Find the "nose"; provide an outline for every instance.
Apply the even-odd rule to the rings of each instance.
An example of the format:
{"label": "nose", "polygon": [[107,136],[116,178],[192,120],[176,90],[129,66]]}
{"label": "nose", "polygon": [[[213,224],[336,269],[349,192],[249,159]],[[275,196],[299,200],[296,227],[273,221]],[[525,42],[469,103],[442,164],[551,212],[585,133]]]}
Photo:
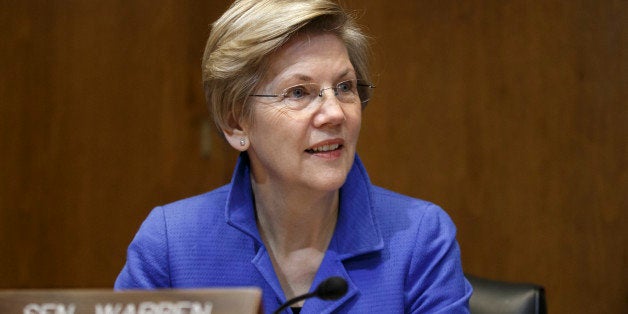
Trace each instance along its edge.
{"label": "nose", "polygon": [[[346,116],[341,102],[336,98],[337,93],[334,87],[328,87],[320,90],[319,95],[322,99],[320,99],[320,104],[318,109],[315,114],[314,121],[313,121],[316,127],[321,127],[327,125],[338,125],[342,123],[346,120]],[[325,90],[331,90],[333,93],[333,95],[325,94]]]}
{"label": "nose", "polygon": [[330,89],[334,92],[334,96],[336,97],[338,96],[337,87],[335,87],[331,86],[331,87],[322,88],[319,92],[318,96],[321,97],[323,97],[324,91]]}

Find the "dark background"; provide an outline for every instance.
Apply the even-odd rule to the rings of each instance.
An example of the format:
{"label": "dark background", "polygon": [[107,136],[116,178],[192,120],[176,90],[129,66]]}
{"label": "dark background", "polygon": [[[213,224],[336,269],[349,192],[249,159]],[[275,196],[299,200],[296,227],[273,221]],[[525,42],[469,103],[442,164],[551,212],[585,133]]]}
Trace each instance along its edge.
{"label": "dark background", "polygon": [[[627,228],[628,192],[627,150],[628,128],[628,1],[526,1],[404,1],[364,0],[344,2],[358,12],[360,22],[373,39],[376,94],[364,113],[359,152],[375,184],[434,202],[446,209],[458,226],[465,271],[488,278],[542,283],[547,289],[549,311],[553,313],[621,313],[628,308]],[[125,249],[151,207],[212,189],[229,181],[236,155],[213,129],[204,104],[199,62],[210,25],[226,8],[229,1],[60,1],[0,1],[0,288],[111,287],[125,260]]]}

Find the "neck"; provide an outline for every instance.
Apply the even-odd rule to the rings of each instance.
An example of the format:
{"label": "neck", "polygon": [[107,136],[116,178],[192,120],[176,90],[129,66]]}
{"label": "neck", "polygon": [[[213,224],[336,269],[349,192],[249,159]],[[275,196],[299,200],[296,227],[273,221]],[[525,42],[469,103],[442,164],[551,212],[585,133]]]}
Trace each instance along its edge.
{"label": "neck", "polygon": [[276,252],[289,253],[296,250],[311,248],[324,252],[331,238],[337,221],[339,198],[339,191],[312,192],[311,190],[305,191],[300,191],[291,187],[284,188],[263,184],[259,184],[252,180],[252,186],[255,197],[255,204],[259,230],[264,242]]}
{"label": "neck", "polygon": [[255,203],[258,229],[268,252],[285,295],[289,299],[305,293],[309,290],[331,240],[336,224],[338,215],[339,191],[323,192],[318,193],[310,190],[299,192],[299,189],[292,187],[281,188],[274,185],[257,183],[252,179],[252,186],[255,197]]}

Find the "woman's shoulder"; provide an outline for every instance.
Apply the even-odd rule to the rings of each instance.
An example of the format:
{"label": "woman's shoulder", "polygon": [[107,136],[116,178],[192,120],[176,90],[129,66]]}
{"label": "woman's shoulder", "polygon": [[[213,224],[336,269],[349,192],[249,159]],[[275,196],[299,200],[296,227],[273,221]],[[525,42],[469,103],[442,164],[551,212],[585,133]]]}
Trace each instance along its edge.
{"label": "woman's shoulder", "polygon": [[229,193],[230,189],[230,184],[227,184],[211,191],[189,197],[168,203],[160,206],[166,211],[173,211],[186,210],[190,211],[209,208],[207,207],[218,206],[224,209],[224,204]]}
{"label": "woman's shoulder", "polygon": [[402,194],[377,186],[371,186],[371,204],[375,215],[380,223],[386,224],[388,223],[399,224],[401,221],[403,225],[409,224],[422,225],[430,225],[434,227],[437,225],[453,231],[455,227],[446,211],[439,206],[432,202]]}
{"label": "woman's shoulder", "polygon": [[187,225],[191,223],[195,224],[199,221],[224,220],[225,206],[228,195],[230,190],[229,185],[225,185],[214,190],[201,194],[189,197],[159,206],[155,207],[149,216],[161,216],[167,226],[171,228],[178,225]]}
{"label": "woman's shoulder", "polygon": [[377,186],[371,186],[371,201],[375,208],[386,208],[386,210],[408,210],[416,212],[437,212],[442,210],[439,206],[429,201],[413,197],[396,192]]}

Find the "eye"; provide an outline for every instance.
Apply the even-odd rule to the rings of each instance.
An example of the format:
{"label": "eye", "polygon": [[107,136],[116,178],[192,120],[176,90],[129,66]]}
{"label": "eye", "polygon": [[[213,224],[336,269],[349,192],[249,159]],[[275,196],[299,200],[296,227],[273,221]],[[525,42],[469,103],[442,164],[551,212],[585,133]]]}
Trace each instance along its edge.
{"label": "eye", "polygon": [[290,100],[298,100],[303,98],[309,95],[310,93],[307,88],[308,87],[301,85],[297,85],[299,86],[294,86],[287,89],[286,89],[284,93],[283,92],[284,97]]}
{"label": "eye", "polygon": [[353,91],[354,85],[353,81],[346,81],[339,83],[337,86],[337,90],[338,92],[347,93]]}

